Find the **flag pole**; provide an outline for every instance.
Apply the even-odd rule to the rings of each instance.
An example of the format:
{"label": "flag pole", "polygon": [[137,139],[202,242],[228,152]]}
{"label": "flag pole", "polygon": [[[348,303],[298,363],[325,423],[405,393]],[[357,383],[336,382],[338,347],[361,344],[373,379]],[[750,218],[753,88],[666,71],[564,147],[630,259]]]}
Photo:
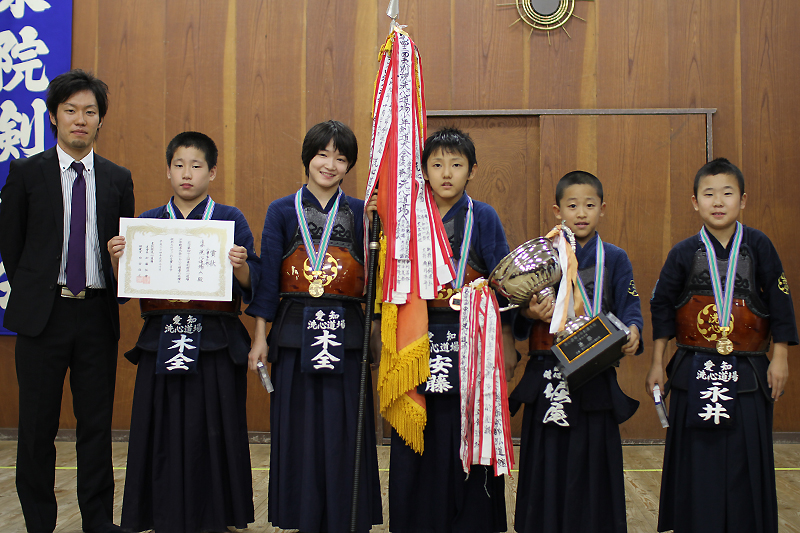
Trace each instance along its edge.
{"label": "flag pole", "polygon": [[377,265],[377,255],[380,247],[379,238],[379,226],[380,222],[377,212],[373,212],[372,223],[369,240],[369,250],[364,333],[359,394],[353,484],[350,532],[357,533],[358,502],[360,487],[361,469],[364,441],[364,435],[367,374],[369,370],[369,349],[375,297]]}
{"label": "flag pole", "polygon": [[[351,510],[350,533],[357,533],[358,515],[358,503],[360,490],[362,455],[363,455],[367,374],[369,370],[369,353],[371,330],[375,300],[377,265],[377,257],[380,246],[379,238],[380,224],[378,213],[374,210],[370,230],[368,250],[365,319],[362,353],[357,425],[355,447],[355,453]],[[391,0],[386,14],[391,18],[390,31],[394,30],[399,12],[398,0]],[[369,203],[370,199],[366,198],[365,202]]]}

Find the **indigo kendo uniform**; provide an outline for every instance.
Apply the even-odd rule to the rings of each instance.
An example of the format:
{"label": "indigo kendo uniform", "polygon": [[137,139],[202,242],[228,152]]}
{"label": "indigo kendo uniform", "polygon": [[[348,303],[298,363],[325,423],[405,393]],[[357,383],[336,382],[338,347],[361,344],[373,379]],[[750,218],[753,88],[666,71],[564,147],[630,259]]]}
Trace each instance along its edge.
{"label": "indigo kendo uniform", "polygon": [[[529,359],[523,377],[510,396],[510,412],[514,414],[525,403],[522,426],[515,524],[516,531],[527,533],[539,532],[584,533],[597,531],[622,532],[627,531],[621,441],[619,425],[631,417],[640,403],[628,396],[619,388],[615,367],[609,367],[574,391],[569,389],[559,370],[556,356],[552,353],[553,337],[549,332],[550,322],[532,321],[518,314],[515,321],[515,338],[529,340]],[[611,312],[627,325],[635,324],[641,332],[643,324],[639,297],[635,287],[632,266],[626,252],[613,244],[603,242],[596,233],[585,245],[575,244],[579,279],[584,288],[586,313],[595,316],[599,310],[595,304],[595,286],[602,286],[599,300],[602,312]],[[636,353],[642,353],[641,342]]]}
{"label": "indigo kendo uniform", "polygon": [[[459,312],[450,308],[450,298],[455,291],[447,286],[438,292],[437,299],[428,301],[431,378],[417,389],[426,396],[427,421],[424,431],[424,453],[420,455],[407,445],[393,428],[392,435],[389,487],[390,530],[394,533],[488,533],[506,530],[505,476],[495,476],[491,466],[472,465],[469,476],[464,472],[460,457],[461,415],[458,374],[459,368],[458,346]],[[495,210],[488,204],[473,200],[465,193],[442,219],[459,272],[463,272],[463,283],[456,283],[459,288],[480,277],[486,277],[509,251],[502,224]]]}
{"label": "indigo kendo uniform", "polygon": [[[135,347],[124,355],[138,367],[133,402],[121,526],[137,531],[153,529],[161,533],[220,531],[229,526],[244,528],[254,520],[251,466],[246,419],[247,367],[250,337],[239,317],[241,300],[248,304],[253,292],[243,288],[233,276],[233,301],[223,302],[140,299],[144,324]],[[188,219],[235,221],[234,243],[247,249],[252,288],[257,285],[258,262],[251,231],[240,209],[215,203],[209,196],[192,210]],[[184,218],[171,199],[169,204],[145,212],[139,218]]]}
{"label": "indigo kendo uniform", "polygon": [[[340,188],[323,209],[315,196],[304,185],[297,193],[272,202],[267,211],[262,238],[260,287],[247,313],[273,323],[268,340],[274,392],[271,397],[271,442],[268,519],[276,527],[306,531],[348,532],[350,523],[359,388],[364,329],[363,298],[364,277],[363,254],[363,201],[344,195]],[[361,463],[358,531],[366,531],[383,521],[378,474],[371,378],[368,374],[363,451]],[[312,254],[307,251],[312,241]]]}
{"label": "indigo kendo uniform", "polygon": [[[773,405],[766,375],[770,362],[767,356],[770,340],[796,345],[798,338],[793,305],[780,259],[769,238],[760,231],[737,223],[737,229],[726,248],[706,230],[677,244],[669,253],[652,296],[651,305],[654,338],[676,338],[678,349],[667,366],[668,381],[666,387],[671,394],[661,491],[658,531],[778,532],[778,518],[772,435]],[[716,311],[719,306],[730,307],[728,324],[722,323]],[[733,280],[732,295],[729,290],[728,278]],[[731,330],[725,335],[720,328],[728,326]]]}

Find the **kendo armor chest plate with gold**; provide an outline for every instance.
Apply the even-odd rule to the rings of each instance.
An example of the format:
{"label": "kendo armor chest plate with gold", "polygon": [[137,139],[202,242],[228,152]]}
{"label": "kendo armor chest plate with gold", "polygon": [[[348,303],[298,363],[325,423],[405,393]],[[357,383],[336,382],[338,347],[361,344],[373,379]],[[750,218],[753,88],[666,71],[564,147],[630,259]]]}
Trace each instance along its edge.
{"label": "kendo armor chest plate with gold", "polygon": [[[716,353],[716,342],[722,338],[708,265],[706,251],[701,248],[695,253],[687,280],[687,284],[676,307],[676,342],[679,347],[705,352]],[[739,254],[731,311],[730,330],[727,336],[733,344],[733,353],[740,355],[756,355],[765,354],[769,348],[770,332],[769,313],[758,292],[752,258],[749,249],[743,245]],[[719,272],[727,272],[728,260],[717,260]],[[726,279],[722,279],[723,287]]]}
{"label": "kendo armor chest plate with gold", "polygon": [[[328,247],[322,269],[322,274],[314,277],[299,227],[295,232],[282,261],[280,280],[280,296],[285,297],[311,297],[309,290],[312,279],[321,279],[325,298],[353,300],[363,300],[364,281],[365,277],[363,251],[355,242],[355,217],[347,201],[342,201],[336,214]],[[310,234],[315,246],[318,246],[326,224],[327,215],[303,201],[303,207]]]}

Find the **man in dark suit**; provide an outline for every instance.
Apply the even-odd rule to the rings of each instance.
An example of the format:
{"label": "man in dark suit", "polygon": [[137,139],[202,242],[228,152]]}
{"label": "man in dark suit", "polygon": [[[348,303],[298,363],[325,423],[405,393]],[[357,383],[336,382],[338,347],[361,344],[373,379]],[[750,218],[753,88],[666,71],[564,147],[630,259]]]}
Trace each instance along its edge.
{"label": "man in dark suit", "polygon": [[115,283],[106,242],[118,233],[120,217],[132,217],[135,209],[131,172],[93,153],[93,144],[108,106],[106,83],[78,69],[55,77],[48,87],[47,106],[57,146],[27,159],[11,162],[7,183],[0,192],[0,250],[11,287],[3,325],[18,334],[15,355],[20,399],[16,486],[29,533],[52,533],[56,525],[57,507],[54,490],[56,457],[54,441],[57,434],[64,379],[69,367],[74,412],[77,420],[77,494],[85,533],[103,533],[121,530],[111,522],[114,490],[111,450],[111,426],[119,334],[119,317]]}

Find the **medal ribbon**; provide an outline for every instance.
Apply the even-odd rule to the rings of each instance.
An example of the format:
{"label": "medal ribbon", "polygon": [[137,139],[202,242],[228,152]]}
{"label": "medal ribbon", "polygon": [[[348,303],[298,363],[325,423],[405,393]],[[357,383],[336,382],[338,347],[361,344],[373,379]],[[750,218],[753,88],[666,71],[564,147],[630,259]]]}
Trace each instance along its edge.
{"label": "medal ribbon", "polygon": [[704,226],[700,232],[700,237],[705,246],[715,302],[718,314],[718,320],[720,328],[727,328],[729,324],[733,298],[735,278],[738,264],[738,256],[743,234],[741,223],[737,221],[730,253],[728,260],[728,266],[724,291],[722,287],[714,248]]}
{"label": "medal ribbon", "polygon": [[460,257],[457,265],[456,276],[452,283],[454,289],[462,288],[464,279],[471,238],[474,222],[473,201],[467,194],[468,205]]}
{"label": "medal ribbon", "polygon": [[595,281],[593,306],[589,301],[587,293],[582,281],[577,283],[580,294],[584,303],[585,309],[591,313],[590,316],[594,317],[599,315],[602,309],[603,286],[604,280],[604,250],[602,241],[598,233],[596,245]]}
{"label": "medal ribbon", "polygon": [[[215,207],[215,203],[209,195],[207,204],[202,217],[202,220],[211,220]],[[165,205],[170,219],[177,219],[175,211],[172,200]]]}
{"label": "medal ribbon", "polygon": [[295,198],[295,209],[299,227],[310,263],[311,268],[313,272],[321,271],[325,258],[333,226],[340,201],[344,194],[341,188],[339,188],[336,200],[333,206],[329,212],[326,219],[326,224],[320,242],[318,250],[315,250],[303,209],[302,202],[302,195],[303,187],[297,191]]}

